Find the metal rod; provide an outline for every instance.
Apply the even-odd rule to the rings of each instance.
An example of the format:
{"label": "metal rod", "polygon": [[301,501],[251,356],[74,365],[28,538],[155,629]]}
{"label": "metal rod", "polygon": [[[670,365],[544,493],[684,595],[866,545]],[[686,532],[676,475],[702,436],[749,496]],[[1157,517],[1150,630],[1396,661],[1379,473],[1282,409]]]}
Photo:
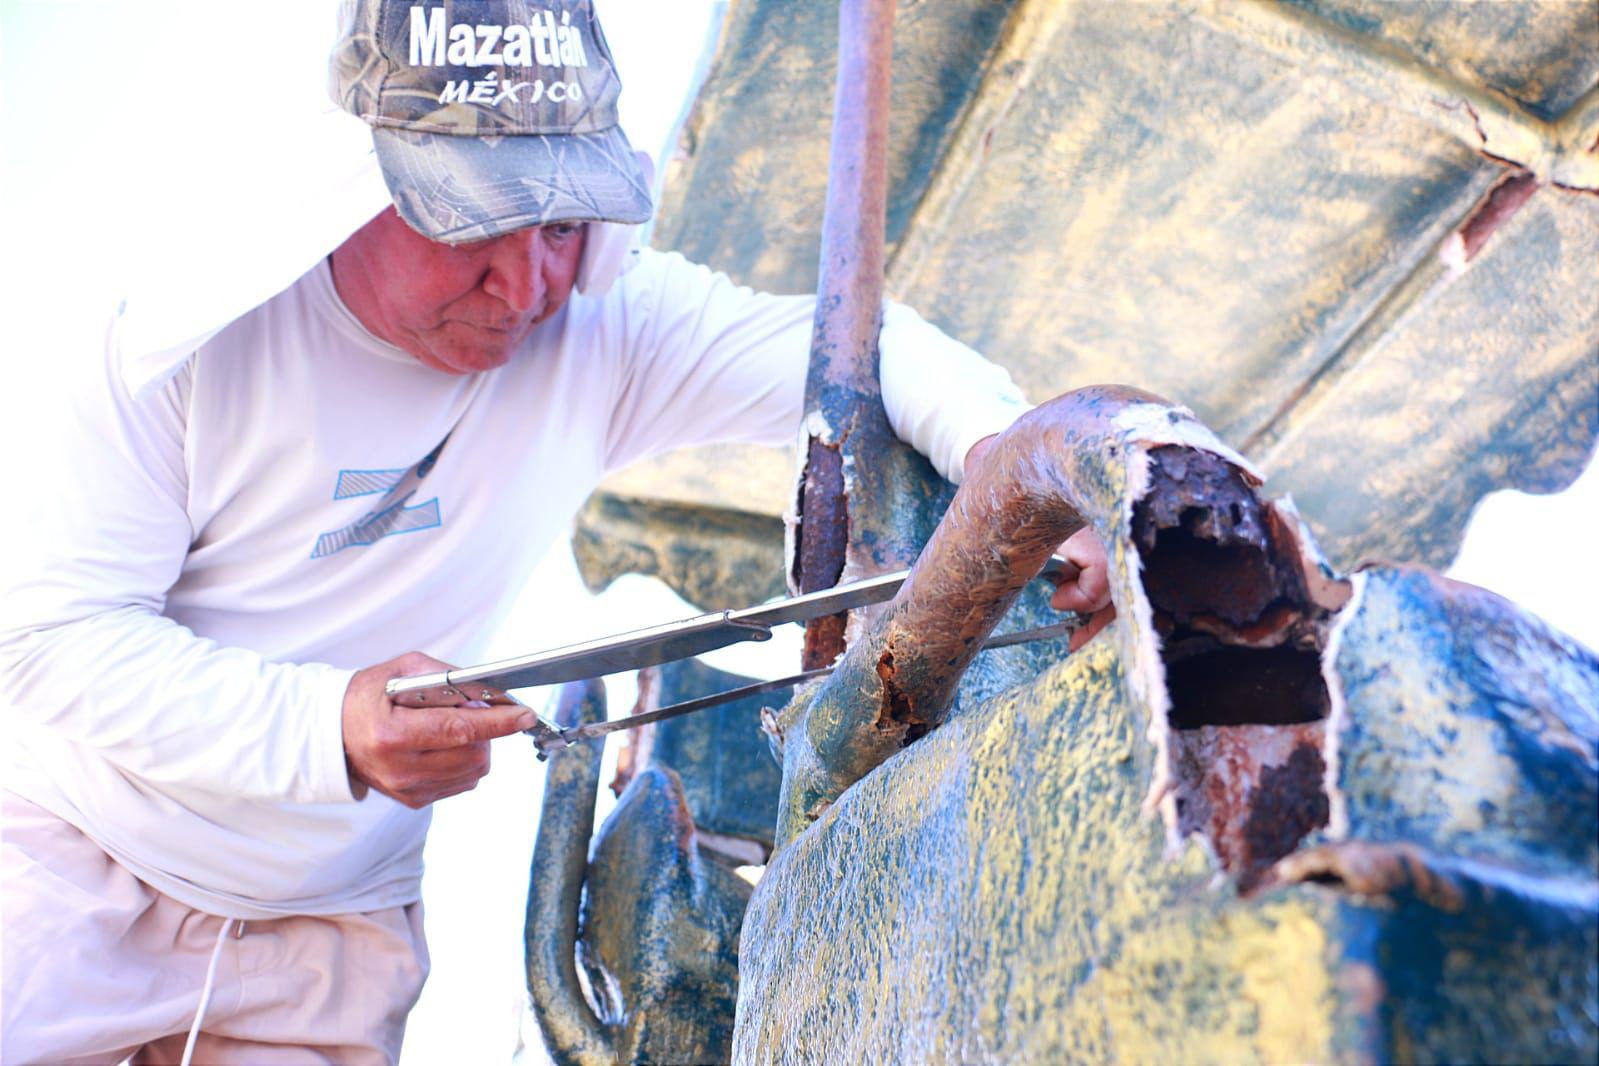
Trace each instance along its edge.
{"label": "metal rod", "polygon": [[784,689],[829,674],[833,668],[825,667],[773,680],[761,682],[673,704],[622,718],[588,724],[562,732],[558,739],[562,746],[623,730],[636,728],[658,721],[677,717],[756,695]]}
{"label": "metal rod", "polygon": [[[569,746],[576,742],[681,716],[746,698],[787,688],[831,674],[835,667],[827,666],[808,670],[779,679],[764,681],[685,701],[622,718],[593,722],[553,734],[534,734],[541,757],[548,752]],[[980,652],[1067,636],[1083,624],[1082,618],[1075,617],[1046,626],[992,637],[982,645]]]}
{"label": "metal rod", "polygon": [[[825,411],[831,392],[844,388],[874,401],[877,397],[877,345],[882,309],[887,178],[886,171],[894,0],[841,0],[839,11],[839,55],[830,146],[828,191],[822,227],[817,299],[806,400],[807,412]],[[796,589],[804,594],[835,585],[843,573],[849,536],[849,500],[844,482],[840,432],[829,441],[812,430],[802,478],[792,575]],[[843,613],[808,623],[802,663],[811,669],[833,661],[844,647]]]}

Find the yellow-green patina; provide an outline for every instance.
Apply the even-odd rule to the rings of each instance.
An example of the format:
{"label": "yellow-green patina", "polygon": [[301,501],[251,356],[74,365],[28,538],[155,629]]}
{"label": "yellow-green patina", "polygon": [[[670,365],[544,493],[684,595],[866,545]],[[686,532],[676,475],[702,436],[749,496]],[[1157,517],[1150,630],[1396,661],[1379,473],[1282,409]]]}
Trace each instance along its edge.
{"label": "yellow-green patina", "polygon": [[[1146,803],[1159,769],[1129,623],[1067,660],[1059,643],[983,655],[966,676],[949,720],[857,781],[771,858],[734,946],[729,938],[745,893],[702,857],[674,777],[659,769],[624,808],[590,872],[589,956],[627,992],[606,1004],[623,1059],[734,1058],[740,1061],[1594,1061],[1599,1046],[1599,662],[1510,605],[1412,568],[1379,568],[1358,575],[1326,671],[1341,700],[1327,724],[1329,824],[1284,860],[1256,894],[1242,898],[1195,836],[1176,844]],[[888,291],[1009,368],[1035,401],[1089,382],[1124,381],[1181,401],[1294,497],[1331,558],[1346,569],[1368,556],[1447,564],[1476,500],[1500,486],[1552,492],[1581,470],[1599,430],[1599,90],[1599,16],[1590,0],[1435,3],[1376,0],[964,0],[906,3],[898,15],[890,163]],[[733,0],[718,55],[668,172],[655,240],[768,290],[813,290],[833,74],[834,4]],[[638,499],[610,556],[681,574],[695,522],[655,523],[651,500],[778,513],[793,499],[791,454],[724,450],[627,472],[613,487]],[[1520,210],[1484,227],[1494,191],[1515,174],[1537,183]],[[706,606],[740,602],[715,565],[680,583]],[[895,476],[911,514],[948,490],[913,470]],[[1047,618],[1035,592],[1005,627]],[[737,969],[738,1027],[723,1014]]]}
{"label": "yellow-green patina", "polygon": [[1137,715],[1128,714],[1118,656],[1110,642],[1097,642],[1021,690],[959,715],[857,784],[809,830],[774,856],[745,921],[738,1058],[745,1061],[1300,1061],[1329,1058],[1334,1046],[1336,970],[1323,929],[1335,902],[1303,889],[1264,905],[1242,903],[1222,887],[1196,843],[1168,862],[1164,831],[1143,809],[1154,756]]}
{"label": "yellow-green patina", "polygon": [[[1008,368],[1035,402],[1084,384],[1127,382],[1184,403],[1295,496],[1331,560],[1347,568],[1370,556],[1447,565],[1475,501],[1498,487],[1553,492],[1577,475],[1599,434],[1599,302],[1591,298],[1599,244],[1599,18],[1590,0],[1433,3],[1416,0],[1013,0],[899,5],[889,154],[888,292]],[[668,170],[654,240],[760,288],[814,292],[834,60],[835,3],[734,0],[712,68]],[[754,450],[673,457],[668,467],[625,475],[641,495],[779,512],[789,504],[790,453]],[[1454,238],[1498,180],[1525,169],[1543,184],[1467,263],[1453,254]]]}
{"label": "yellow-green patina", "polygon": [[592,495],[576,518],[572,541],[573,551],[586,586],[597,594],[623,573],[635,573],[657,577],[684,598],[708,611],[744,607],[783,594],[782,523],[775,516],[725,508],[642,499],[602,492]]}
{"label": "yellow-green patina", "polygon": [[1243,899],[1193,837],[1171,853],[1164,828],[1144,804],[1159,752],[1146,738],[1146,707],[1128,696],[1125,648],[1103,638],[1004,696],[973,704],[866,776],[772,858],[744,920],[735,1058],[740,1061],[1249,1062],[1403,1060],[1581,1061],[1599,1053],[1599,848],[1593,828],[1599,797],[1599,660],[1499,598],[1420,570],[1389,569],[1366,572],[1330,664],[1345,700],[1331,789],[1342,798],[1341,823],[1307,846],[1413,856],[1421,873],[1372,875],[1354,863],[1325,865],[1314,883],[1287,883]]}

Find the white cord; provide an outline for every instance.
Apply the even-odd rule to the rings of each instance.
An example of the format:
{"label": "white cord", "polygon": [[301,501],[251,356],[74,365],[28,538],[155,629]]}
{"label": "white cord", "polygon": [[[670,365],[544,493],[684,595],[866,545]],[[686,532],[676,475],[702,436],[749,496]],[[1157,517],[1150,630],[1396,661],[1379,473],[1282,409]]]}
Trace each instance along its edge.
{"label": "white cord", "polygon": [[187,1039],[180,1066],[190,1066],[201,1025],[213,991],[216,972],[221,951],[226,939],[236,920],[228,917],[223,923],[218,935],[209,964],[199,1005]]}

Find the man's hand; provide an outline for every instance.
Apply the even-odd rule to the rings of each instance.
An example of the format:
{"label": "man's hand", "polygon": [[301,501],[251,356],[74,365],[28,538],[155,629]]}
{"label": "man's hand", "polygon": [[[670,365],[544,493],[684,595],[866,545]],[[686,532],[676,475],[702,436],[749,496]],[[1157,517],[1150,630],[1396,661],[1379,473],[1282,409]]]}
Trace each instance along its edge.
{"label": "man's hand", "polygon": [[1062,544],[1055,554],[1066,560],[1068,565],[1060,575],[1049,604],[1056,609],[1074,611],[1085,617],[1085,624],[1073,633],[1069,642],[1069,649],[1074,652],[1088,642],[1117,615],[1111,602],[1105,548],[1096,533],[1090,528],[1083,528]]}
{"label": "man's hand", "polygon": [[[1104,546],[1093,529],[1084,528],[1071,536],[1054,552],[1069,564],[1055,580],[1056,590],[1049,602],[1054,609],[1075,611],[1084,617],[1086,623],[1073,633],[1069,642],[1069,650],[1074,652],[1083,646],[1116,617],[1115,608],[1111,603],[1108,579],[1107,559]],[[964,462],[967,477],[981,465],[983,456],[996,437],[992,435],[979,440],[969,449]]]}
{"label": "man's hand", "polygon": [[[531,727],[534,713],[521,705],[445,705],[413,708],[392,703],[384,688],[392,678],[444,671],[452,667],[423,654],[413,652],[357,672],[348,684],[343,703],[343,740],[352,783],[370,787],[416,810],[437,800],[472,789],[490,767],[489,740]],[[355,788],[359,798],[365,789]]]}

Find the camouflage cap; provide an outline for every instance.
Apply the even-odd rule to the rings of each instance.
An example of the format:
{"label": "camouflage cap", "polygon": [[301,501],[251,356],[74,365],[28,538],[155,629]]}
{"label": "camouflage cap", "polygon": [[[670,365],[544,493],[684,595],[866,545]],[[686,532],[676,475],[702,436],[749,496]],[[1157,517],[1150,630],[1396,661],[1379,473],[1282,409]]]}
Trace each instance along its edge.
{"label": "camouflage cap", "polygon": [[337,104],[371,124],[378,160],[399,213],[411,226],[430,238],[455,243],[492,237],[522,227],[562,221],[646,222],[652,211],[648,185],[616,118],[620,83],[590,0],[345,0],[330,72],[330,89]]}

